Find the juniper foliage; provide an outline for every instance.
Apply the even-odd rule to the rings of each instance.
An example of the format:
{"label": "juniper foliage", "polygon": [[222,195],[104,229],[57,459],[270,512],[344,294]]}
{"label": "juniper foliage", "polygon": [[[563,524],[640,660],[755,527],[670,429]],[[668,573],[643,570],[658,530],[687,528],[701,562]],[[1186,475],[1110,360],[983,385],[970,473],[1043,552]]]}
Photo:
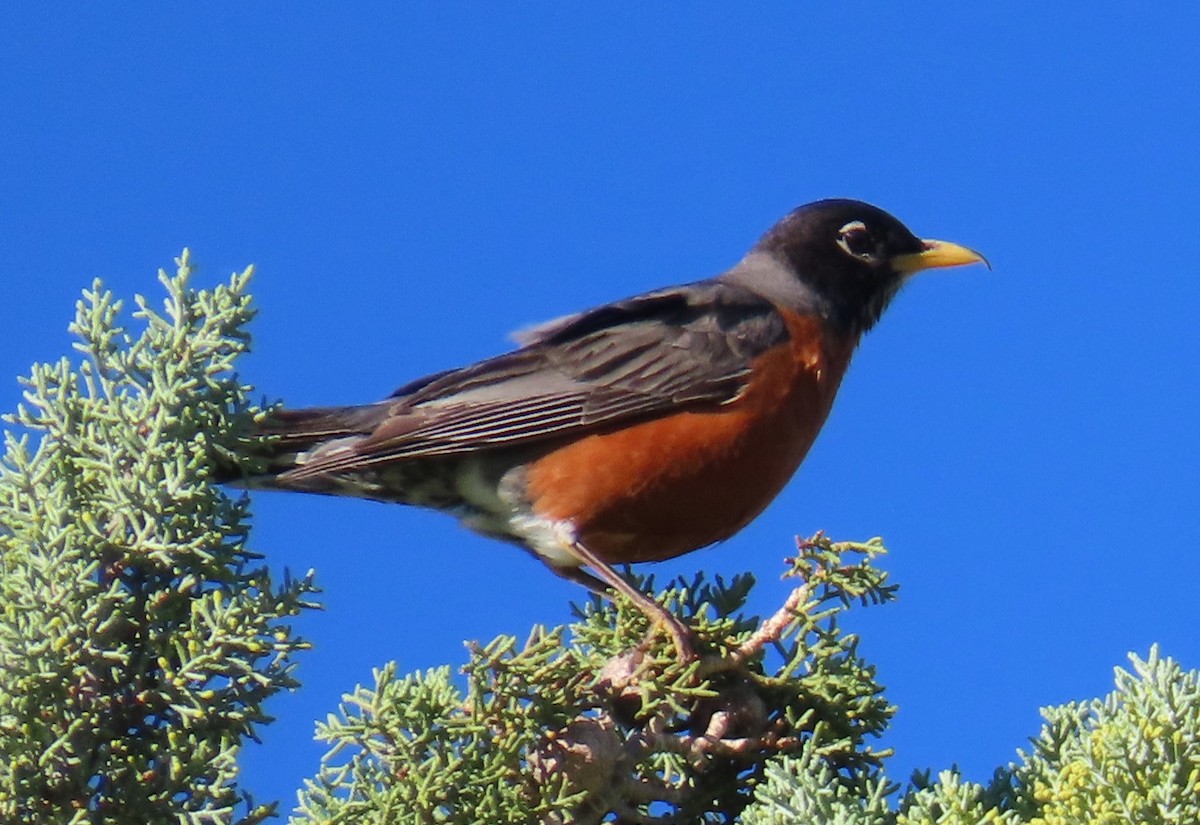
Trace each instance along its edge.
{"label": "juniper foliage", "polygon": [[274,582],[247,548],[247,503],[208,483],[215,456],[236,453],[255,413],[234,370],[234,361],[248,347],[249,268],[213,290],[193,290],[187,250],[172,277],[159,271],[167,297],[160,312],[139,296],[134,314],[142,329],[135,335],[124,328],[120,303],[97,280],[78,303],[71,329],[82,359],[36,364],[25,382],[25,402],[8,420],[0,480],[0,821],[15,823],[259,823],[275,806],[254,804],[237,783],[239,749],[268,718],[262,704],[273,692],[294,687],[292,656],[304,646],[287,621],[305,606],[309,580]]}
{"label": "juniper foliage", "polygon": [[652,635],[643,613],[626,603],[589,602],[569,629],[536,630],[522,643],[509,636],[472,650],[462,691],[445,668],[399,678],[393,664],[376,671],[373,685],[357,687],[317,733],[332,746],[317,777],[307,783],[295,823],[469,823],[732,822],[749,802],[771,757],[805,749],[812,759],[848,783],[870,783],[886,756],[871,745],[893,715],[871,668],[856,652],[857,638],[841,629],[837,619],[850,604],[887,602],[895,591],[871,560],[884,550],[879,542],[838,544],[820,535],[800,544],[788,575],[799,582],[779,612],[762,620],[741,614],[753,579],[744,575],[727,582],[676,582],[659,598],[693,625],[707,654],[700,662],[681,664],[668,638]]}
{"label": "juniper foliage", "polygon": [[807,753],[786,757],[773,764],[754,804],[744,813],[743,825],[783,825],[789,823],[829,823],[836,825],[1059,825],[1177,825],[1200,822],[1200,671],[1187,671],[1153,646],[1145,659],[1130,654],[1131,670],[1115,669],[1115,690],[1103,698],[1042,709],[1045,724],[1028,751],[1018,751],[1018,761],[998,769],[987,785],[967,781],[957,769],[942,770],[934,780],[928,773],[919,773],[893,806],[884,798],[887,783],[876,777],[849,788],[825,765]]}

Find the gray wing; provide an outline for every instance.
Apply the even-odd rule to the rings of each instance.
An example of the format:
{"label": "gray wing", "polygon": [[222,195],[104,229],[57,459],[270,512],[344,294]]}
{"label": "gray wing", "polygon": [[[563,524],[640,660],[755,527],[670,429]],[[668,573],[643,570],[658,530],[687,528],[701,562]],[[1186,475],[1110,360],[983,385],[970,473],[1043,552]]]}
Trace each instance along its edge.
{"label": "gray wing", "polygon": [[295,478],[327,473],[343,473],[415,458],[452,455],[582,435],[616,423],[648,419],[674,411],[725,404],[737,398],[745,385],[754,357],[788,337],[783,319],[769,302],[742,288],[717,281],[707,281],[639,296],[546,324],[522,334],[522,348],[457,370],[435,374],[400,388],[390,399],[365,407],[313,411],[302,423],[306,411],[297,411],[289,429],[286,412],[275,432],[285,438],[292,436],[313,443],[313,436],[363,436],[324,458],[318,454],[286,475]]}

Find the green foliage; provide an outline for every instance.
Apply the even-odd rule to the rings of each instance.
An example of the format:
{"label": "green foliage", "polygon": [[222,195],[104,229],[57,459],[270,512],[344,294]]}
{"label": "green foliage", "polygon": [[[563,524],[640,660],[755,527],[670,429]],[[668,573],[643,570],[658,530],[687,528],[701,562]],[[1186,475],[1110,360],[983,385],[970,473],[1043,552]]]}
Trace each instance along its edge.
{"label": "green foliage", "polygon": [[[192,290],[186,250],[173,277],[159,272],[168,297],[161,313],[137,297],[141,334],[131,335],[120,325],[121,304],[97,282],[79,303],[71,329],[84,360],[35,365],[26,383],[25,402],[8,421],[24,433],[6,432],[0,484],[0,816],[5,823],[125,822],[149,823],[261,821],[274,806],[254,806],[236,784],[238,750],[265,717],[262,702],[278,690],[294,687],[290,659],[303,645],[285,621],[304,607],[308,581],[287,581],[276,587],[246,547],[247,505],[208,483],[215,457],[236,453],[254,415],[232,363],[248,347],[249,269],[209,292]],[[238,820],[233,812],[245,802],[246,813]]]}
{"label": "green foliage", "polygon": [[630,822],[731,822],[746,805],[771,756],[801,751],[847,781],[869,783],[883,759],[868,743],[883,730],[893,711],[882,697],[872,669],[856,655],[856,639],[838,628],[838,616],[854,601],[886,602],[895,591],[869,561],[883,550],[879,544],[835,544],[821,536],[801,544],[790,574],[801,581],[782,608],[763,622],[740,615],[752,580],[742,576],[729,583],[678,582],[659,597],[691,622],[707,655],[701,661],[681,664],[669,639],[653,634],[643,613],[621,600],[615,607],[595,599],[583,608],[569,632],[536,630],[522,645],[510,636],[471,650],[464,693],[453,685],[448,669],[398,678],[393,664],[376,672],[374,686],[357,688],[317,733],[332,746],[317,777],[306,785],[297,822],[374,823],[598,823],[615,817]]}
{"label": "green foliage", "polygon": [[794,825],[798,823],[820,823],[824,825],[884,825],[893,821],[888,795],[895,790],[880,772],[842,772],[822,756],[818,746],[822,736],[819,730],[796,754],[782,757],[769,763],[765,772],[765,780],[756,795],[754,804],[747,809],[740,821],[745,825]]}
{"label": "green foliage", "polygon": [[992,783],[986,786],[964,780],[956,768],[940,772],[936,781],[932,781],[927,773],[920,773],[914,778],[912,786],[901,800],[898,815],[892,820],[901,825],[974,825],[981,822],[990,825],[1016,825],[1026,821],[1011,810],[1012,798],[1011,774],[1007,768],[998,771]]}
{"label": "green foliage", "polygon": [[1023,825],[1147,825],[1200,822],[1200,671],[1186,671],[1153,648],[1146,660],[1130,655],[1133,671],[1116,670],[1116,690],[1103,699],[1043,709],[1046,724],[1029,753],[1019,752],[1021,761],[998,771],[988,787],[967,781],[955,770],[942,771],[936,781],[919,774],[892,812],[879,799],[884,784],[877,780],[849,787],[825,765],[806,754],[781,760],[768,771],[767,781],[741,822],[747,825],[774,825],[778,823],[836,823],[840,825]]}
{"label": "green foliage", "polygon": [[1133,672],[1116,668],[1116,690],[1107,697],[1043,710],[1046,725],[1014,774],[1018,808],[1036,825],[1144,823],[1200,823],[1200,672],[1184,670],[1171,659],[1161,657],[1156,646],[1145,660],[1130,656]]}

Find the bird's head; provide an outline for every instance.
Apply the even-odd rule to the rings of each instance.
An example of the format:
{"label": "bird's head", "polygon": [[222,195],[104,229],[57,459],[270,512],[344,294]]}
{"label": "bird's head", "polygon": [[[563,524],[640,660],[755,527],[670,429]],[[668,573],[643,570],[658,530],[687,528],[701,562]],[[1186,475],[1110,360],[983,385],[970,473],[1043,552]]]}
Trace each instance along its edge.
{"label": "bird's head", "polygon": [[766,253],[785,266],[835,323],[862,333],[874,325],[894,295],[910,276],[925,269],[988,262],[979,253],[959,245],[942,241],[920,239],[892,215],[872,205],[855,200],[835,199],[814,202],[795,209],[766,232],[750,253]]}

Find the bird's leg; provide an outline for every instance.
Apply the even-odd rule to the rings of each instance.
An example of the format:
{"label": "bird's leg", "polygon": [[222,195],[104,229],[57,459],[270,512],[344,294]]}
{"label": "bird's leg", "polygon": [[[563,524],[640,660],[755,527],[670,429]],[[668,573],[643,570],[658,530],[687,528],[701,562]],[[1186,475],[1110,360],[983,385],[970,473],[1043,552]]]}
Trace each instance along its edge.
{"label": "bird's leg", "polygon": [[589,573],[581,567],[563,567],[548,565],[555,574],[567,580],[580,585],[586,588],[593,593],[605,597],[611,597],[611,588],[605,581]]}
{"label": "bird's leg", "polygon": [[611,588],[629,599],[650,621],[653,627],[662,627],[670,635],[681,661],[688,661],[698,658],[694,643],[694,636],[690,629],[677,617],[660,604],[635,587],[578,540],[570,539],[569,545],[573,554],[597,574],[593,576],[578,568],[560,568],[556,570],[560,575],[597,591],[596,586]]}

